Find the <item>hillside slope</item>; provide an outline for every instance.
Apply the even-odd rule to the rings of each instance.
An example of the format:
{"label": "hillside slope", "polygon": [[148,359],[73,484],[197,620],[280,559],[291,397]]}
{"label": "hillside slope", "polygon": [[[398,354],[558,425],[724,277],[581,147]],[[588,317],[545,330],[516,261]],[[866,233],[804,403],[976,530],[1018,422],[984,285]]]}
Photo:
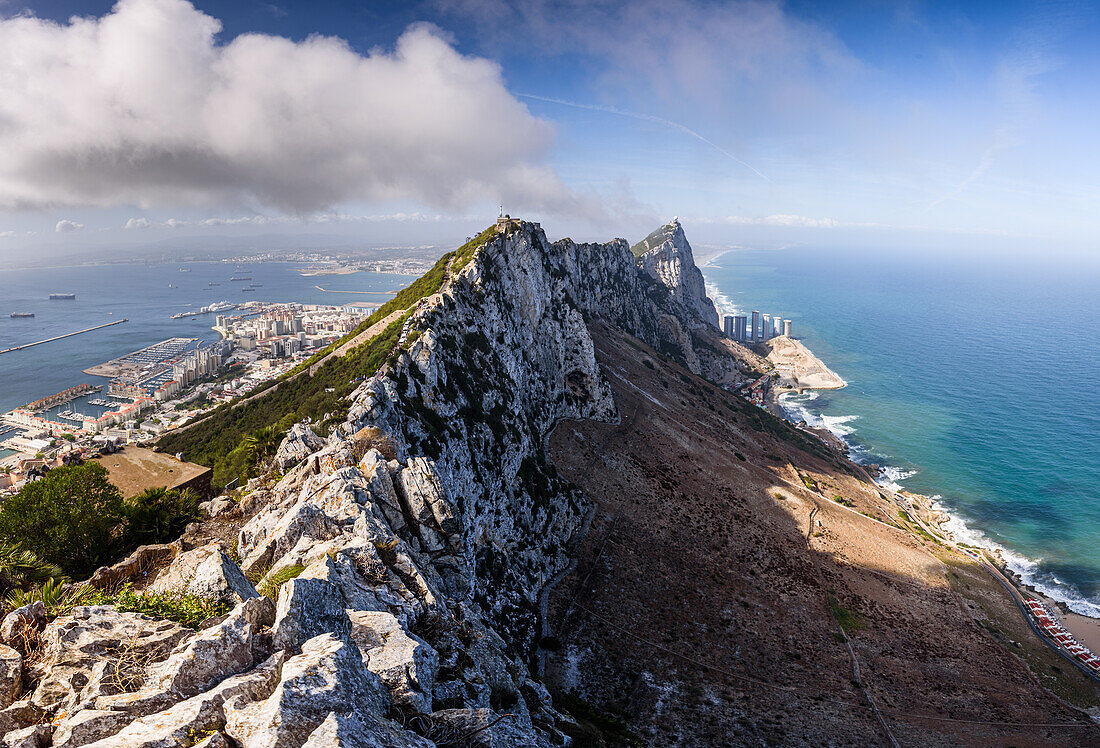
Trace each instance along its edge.
{"label": "hillside slope", "polygon": [[[891,735],[898,745],[1090,745],[1100,734],[1081,713],[1061,703],[1036,681],[1019,654],[1053,677],[1060,662],[1035,641],[1009,600],[962,555],[908,530],[898,507],[832,455],[807,448],[768,415],[683,370],[610,325],[593,324],[596,355],[628,424],[620,428],[588,421],[561,423],[550,438],[549,460],[597,502],[599,509],[579,550],[577,567],[551,591],[549,608],[554,649],[546,659],[548,681],[624,718],[651,745],[888,745]],[[1086,706],[1097,694],[1082,677],[1071,675]],[[868,705],[871,697],[887,729]]]}
{"label": "hillside slope", "polygon": [[[302,418],[295,396],[306,398],[312,422],[298,420],[279,446],[272,471],[211,510],[216,516],[179,540],[96,576],[115,584],[128,577],[161,590],[214,592],[238,604],[198,633],[140,620],[106,606],[79,609],[46,625],[31,697],[56,745],[158,746],[220,740],[243,746],[564,745],[571,736],[627,739],[621,725],[596,713],[617,710],[651,744],[877,744],[888,739],[864,706],[869,695],[901,738],[950,745],[959,718],[1033,723],[960,732],[961,741],[1088,744],[1088,718],[1053,699],[1014,656],[979,630],[942,565],[957,562],[899,528],[876,523],[824,497],[834,493],[886,523],[900,524],[896,512],[856,470],[813,438],[706,381],[735,386],[754,372],[758,359],[717,332],[706,315],[638,262],[623,239],[603,244],[550,243],[536,225],[511,221],[446,256],[416,292],[398,294],[405,311],[391,326],[352,351],[174,438],[184,455],[229,446],[243,427]],[[927,713],[941,721],[900,731],[895,713]],[[864,675],[855,677],[837,622],[844,622]],[[818,506],[822,525],[804,538],[810,506]],[[680,279],[699,272],[683,252]],[[552,699],[545,685],[578,692]]]}

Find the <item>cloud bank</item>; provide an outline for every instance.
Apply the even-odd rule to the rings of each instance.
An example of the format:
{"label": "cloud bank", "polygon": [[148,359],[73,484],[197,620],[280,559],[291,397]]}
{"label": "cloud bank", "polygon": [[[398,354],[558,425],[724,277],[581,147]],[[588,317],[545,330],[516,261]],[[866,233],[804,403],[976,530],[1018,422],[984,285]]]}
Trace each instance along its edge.
{"label": "cloud bank", "polygon": [[0,19],[0,209],[76,206],[240,205],[303,214],[353,200],[411,199],[439,209],[454,210],[477,200],[502,200],[521,208],[562,212],[582,210],[582,203],[543,162],[555,136],[550,124],[535,117],[505,89],[497,63],[460,55],[433,27],[418,25],[406,30],[392,50],[360,55],[339,38],[313,37],[301,42],[252,33],[219,44],[220,23],[183,0],[122,0],[103,18],[75,18],[65,25],[27,16]]}

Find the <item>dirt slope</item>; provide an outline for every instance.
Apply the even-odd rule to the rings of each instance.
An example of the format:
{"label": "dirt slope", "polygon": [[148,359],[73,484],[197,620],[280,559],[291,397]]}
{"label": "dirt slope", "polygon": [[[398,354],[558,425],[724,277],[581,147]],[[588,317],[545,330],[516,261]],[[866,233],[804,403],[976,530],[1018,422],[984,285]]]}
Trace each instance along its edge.
{"label": "dirt slope", "polygon": [[[684,371],[618,331],[597,324],[593,330],[599,360],[612,382],[623,423],[564,422],[550,436],[549,455],[560,472],[580,485],[599,505],[573,571],[550,591],[548,620],[553,633],[546,677],[559,690],[575,689],[597,707],[623,716],[648,745],[902,745],[1100,745],[1100,727],[1043,688],[1018,654],[1039,668],[1052,662],[1030,641],[1012,651],[1011,636],[1026,637],[1001,596],[959,554],[898,527],[875,522],[860,511],[897,525],[909,524],[843,461],[739,400]],[[1066,673],[1057,683],[1087,705],[1099,698],[1095,690]]]}

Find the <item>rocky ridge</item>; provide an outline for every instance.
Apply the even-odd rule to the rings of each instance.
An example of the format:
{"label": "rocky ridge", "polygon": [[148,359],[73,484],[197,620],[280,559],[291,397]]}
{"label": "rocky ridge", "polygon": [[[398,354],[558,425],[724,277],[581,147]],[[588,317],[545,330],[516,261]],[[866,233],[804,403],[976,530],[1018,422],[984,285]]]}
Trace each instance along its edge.
{"label": "rocky ridge", "polygon": [[696,312],[704,321],[715,327],[719,327],[719,317],[713,301],[707,296],[704,279],[700,270],[696,267],[691,249],[678,219],[674,218],[671,222],[653,232],[641,242],[632,248],[632,253],[637,257],[642,268],[665,286],[673,299]]}
{"label": "rocky ridge", "polygon": [[[662,229],[668,239],[636,259],[623,239],[604,244],[550,243],[536,225],[512,222],[494,235],[462,267],[453,267],[442,290],[418,304],[407,320],[405,346],[352,394],[347,420],[324,440],[303,423],[291,428],[274,461],[285,474],[270,488],[253,481],[246,502],[259,510],[241,527],[235,549],[209,545],[179,552],[151,585],[153,589],[198,593],[233,604],[230,614],[205,622],[199,632],[105,606],[79,607],[47,624],[35,610],[11,613],[2,631],[36,631],[31,693],[19,694],[21,653],[15,650],[7,677],[13,702],[0,711],[3,746],[296,746],[565,745],[575,724],[555,710],[546,689],[530,675],[538,629],[540,589],[566,568],[592,502],[557,475],[545,456],[545,437],[565,419],[620,420],[608,382],[596,359],[587,321],[598,316],[714,381],[740,382],[752,356],[717,334],[714,314],[678,222]],[[103,570],[96,578],[118,581],[119,571]],[[231,505],[219,498],[210,511],[227,511]]]}

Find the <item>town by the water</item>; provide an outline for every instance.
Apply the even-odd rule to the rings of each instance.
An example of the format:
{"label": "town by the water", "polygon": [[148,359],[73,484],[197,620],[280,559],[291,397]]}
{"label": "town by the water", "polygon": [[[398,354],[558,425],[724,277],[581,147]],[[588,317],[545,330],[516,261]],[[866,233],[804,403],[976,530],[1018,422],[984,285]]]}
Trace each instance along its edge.
{"label": "town by the water", "polygon": [[[84,370],[89,379],[0,415],[0,495],[13,493],[51,468],[116,452],[127,445],[142,449],[168,430],[179,428],[221,404],[245,395],[266,382],[276,379],[305,359],[338,340],[362,323],[378,304],[371,302],[355,302],[338,306],[281,302],[248,301],[237,305],[226,301],[172,317],[207,316],[221,339],[213,343],[186,337],[170,338]],[[50,298],[70,296],[74,294],[52,294]]]}

